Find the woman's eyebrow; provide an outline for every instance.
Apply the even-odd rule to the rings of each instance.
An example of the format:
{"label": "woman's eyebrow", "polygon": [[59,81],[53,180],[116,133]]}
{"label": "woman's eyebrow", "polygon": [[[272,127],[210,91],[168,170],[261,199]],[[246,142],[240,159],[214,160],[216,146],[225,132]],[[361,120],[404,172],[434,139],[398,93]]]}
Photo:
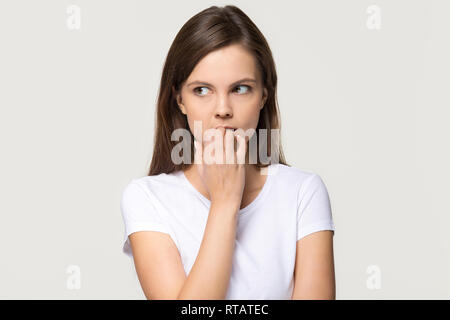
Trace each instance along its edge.
{"label": "woman's eyebrow", "polygon": [[[252,82],[256,83],[257,82],[255,79],[251,78],[243,78],[231,84],[230,87],[232,87],[240,83],[245,82]],[[209,86],[214,87],[213,85],[203,81],[194,81],[192,82],[191,82],[187,85],[190,86],[195,84],[200,85],[205,85]]]}

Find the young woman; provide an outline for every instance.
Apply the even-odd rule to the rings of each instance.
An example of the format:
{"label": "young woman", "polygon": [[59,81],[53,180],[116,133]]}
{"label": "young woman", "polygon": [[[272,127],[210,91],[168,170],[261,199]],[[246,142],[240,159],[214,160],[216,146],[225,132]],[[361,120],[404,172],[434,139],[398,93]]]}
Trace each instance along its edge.
{"label": "young woman", "polygon": [[[125,225],[124,252],[133,258],[138,278],[147,299],[335,299],[335,282],[333,252],[334,227],[327,189],[319,175],[292,167],[286,163],[277,136],[280,124],[276,95],[277,79],[274,60],[265,38],[248,16],[235,6],[213,6],[200,12],[186,22],[177,35],[168,53],[162,74],[157,107],[157,119],[153,155],[148,176],[134,179],[127,185],[122,195],[121,208]],[[176,161],[177,146],[181,142],[174,138],[174,132],[181,129],[188,133],[183,142],[183,162]],[[206,161],[205,157],[212,141],[221,143],[210,155],[221,155],[216,162]],[[271,162],[262,161],[260,149],[264,146]],[[215,130],[214,139],[204,139],[207,130]],[[222,162],[227,154],[232,156],[232,162]],[[251,141],[256,143],[258,152],[251,148]],[[254,135],[243,135],[249,129]],[[250,161],[251,157],[256,154],[256,161]]]}

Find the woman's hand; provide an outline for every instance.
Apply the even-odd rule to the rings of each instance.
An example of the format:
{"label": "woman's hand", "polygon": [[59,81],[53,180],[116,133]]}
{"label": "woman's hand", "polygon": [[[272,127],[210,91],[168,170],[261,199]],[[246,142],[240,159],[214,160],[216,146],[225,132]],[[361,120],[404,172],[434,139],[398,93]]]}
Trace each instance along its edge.
{"label": "woman's hand", "polygon": [[[200,162],[197,166],[198,172],[212,202],[220,202],[230,204],[237,204],[239,209],[241,203],[245,182],[245,163],[246,147],[245,136],[240,135],[238,131],[234,131],[231,129],[226,129],[222,127],[218,129],[220,133],[219,137],[222,141],[222,157],[219,152],[221,151],[214,149],[216,134],[212,140],[205,143],[194,140],[196,160]],[[237,147],[235,151],[235,143],[237,143]],[[219,151],[216,157],[215,151]],[[213,148],[213,153],[209,151]]]}

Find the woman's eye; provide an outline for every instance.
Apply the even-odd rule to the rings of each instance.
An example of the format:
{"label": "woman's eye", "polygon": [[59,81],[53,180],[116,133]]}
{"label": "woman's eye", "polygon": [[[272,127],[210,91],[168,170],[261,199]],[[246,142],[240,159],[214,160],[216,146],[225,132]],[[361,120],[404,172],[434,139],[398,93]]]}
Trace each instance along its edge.
{"label": "woman's eye", "polygon": [[[207,92],[204,90],[209,90],[209,88],[207,87],[195,87],[193,91],[197,94],[201,96],[205,96]],[[250,86],[244,85],[240,85],[234,88],[236,89],[245,88],[244,92],[241,93],[244,94],[248,92],[251,92],[252,88]],[[202,90],[203,92],[205,94],[202,94]],[[242,91],[241,89],[240,91]]]}
{"label": "woman's eye", "polygon": [[246,85],[240,85],[235,88],[243,87],[247,88],[245,92],[243,93],[250,92],[251,91],[251,87]]}
{"label": "woman's eye", "polygon": [[[206,87],[198,87],[193,90],[195,91],[193,92],[198,93],[198,89],[209,89]],[[202,96],[205,94],[200,94],[198,95]]]}

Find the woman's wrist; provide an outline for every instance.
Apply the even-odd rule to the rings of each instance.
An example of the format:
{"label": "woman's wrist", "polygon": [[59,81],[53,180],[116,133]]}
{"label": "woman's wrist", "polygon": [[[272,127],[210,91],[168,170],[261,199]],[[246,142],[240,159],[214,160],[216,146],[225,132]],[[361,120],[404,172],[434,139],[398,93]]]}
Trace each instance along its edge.
{"label": "woman's wrist", "polygon": [[235,212],[237,212],[238,211],[240,207],[241,201],[237,199],[225,198],[212,198],[211,201],[211,206],[213,206],[227,209],[228,210],[232,210]]}

